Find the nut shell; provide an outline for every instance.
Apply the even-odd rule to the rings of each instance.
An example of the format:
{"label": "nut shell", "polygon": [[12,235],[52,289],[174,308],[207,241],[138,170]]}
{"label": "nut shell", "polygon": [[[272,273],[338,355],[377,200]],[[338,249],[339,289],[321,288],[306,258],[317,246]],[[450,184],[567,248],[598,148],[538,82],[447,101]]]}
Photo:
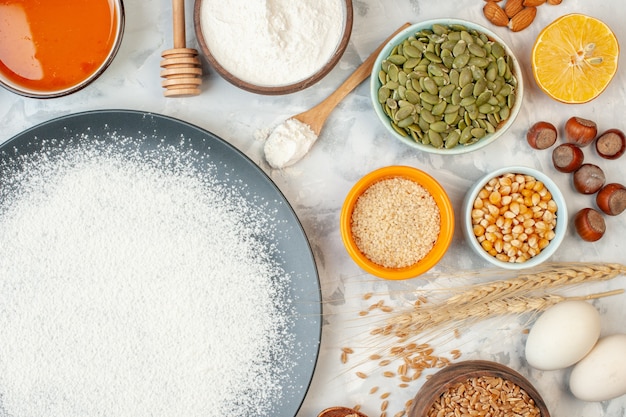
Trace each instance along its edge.
{"label": "nut shell", "polygon": [[532,148],[541,150],[549,148],[556,142],[558,134],[555,126],[549,122],[541,121],[531,126],[527,133],[527,141]]}
{"label": "nut shell", "polygon": [[597,124],[590,120],[578,117],[570,117],[565,124],[565,138],[568,143],[572,143],[578,146],[585,147],[592,143],[597,134]]}
{"label": "nut shell", "polygon": [[606,159],[616,159],[622,156],[626,150],[626,136],[620,129],[610,129],[599,135],[595,142],[595,147],[598,155]]}
{"label": "nut shell", "polygon": [[595,242],[602,238],[606,230],[606,224],[601,213],[591,208],[584,208],[575,214],[574,221],[575,228],[579,236],[584,240],[590,242]]}
{"label": "nut shell", "polygon": [[571,143],[565,143],[557,146],[552,153],[552,161],[555,168],[557,170],[564,173],[570,173],[575,171],[582,166],[584,159],[584,154],[581,148]]}
{"label": "nut shell", "polygon": [[574,173],[573,178],[573,184],[575,189],[582,194],[593,194],[599,190],[605,184],[606,178],[602,169],[595,164],[585,163],[578,168]]}
{"label": "nut shell", "polygon": [[607,215],[614,216],[621,214],[626,208],[626,187],[618,183],[609,183],[602,188],[596,195],[596,203],[599,209]]}

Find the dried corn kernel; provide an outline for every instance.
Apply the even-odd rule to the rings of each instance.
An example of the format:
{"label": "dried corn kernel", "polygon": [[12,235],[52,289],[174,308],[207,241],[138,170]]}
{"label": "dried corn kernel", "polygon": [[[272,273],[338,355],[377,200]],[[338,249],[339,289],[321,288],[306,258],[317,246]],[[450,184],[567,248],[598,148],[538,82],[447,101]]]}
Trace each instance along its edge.
{"label": "dried corn kernel", "polygon": [[512,174],[506,174],[497,178],[493,178],[479,191],[478,196],[474,202],[474,208],[471,213],[471,217],[474,235],[487,253],[505,262],[523,262],[540,253],[555,236],[555,231],[558,208],[556,202],[552,199],[552,195],[543,182],[536,179],[532,175]]}

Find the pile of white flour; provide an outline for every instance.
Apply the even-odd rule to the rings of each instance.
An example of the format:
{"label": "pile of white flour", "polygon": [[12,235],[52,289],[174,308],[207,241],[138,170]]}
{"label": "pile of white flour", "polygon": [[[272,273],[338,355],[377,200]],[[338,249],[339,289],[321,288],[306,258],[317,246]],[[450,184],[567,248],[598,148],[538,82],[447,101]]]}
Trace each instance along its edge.
{"label": "pile of white flour", "polygon": [[148,155],[98,146],[67,146],[67,150],[53,155],[46,151],[20,162],[21,168],[0,165],[0,306],[0,414],[15,417],[71,417],[75,416],[146,417],[204,417],[232,415],[264,415],[271,400],[281,395],[287,368],[294,366],[285,355],[294,346],[288,331],[290,310],[283,293],[290,279],[272,258],[270,213],[264,215],[234,191],[217,183],[210,172],[200,172],[188,162],[190,156],[171,149],[157,150]]}
{"label": "pile of white flour", "polygon": [[344,0],[317,0],[313,1],[269,0],[252,1],[246,0],[203,0],[200,14],[200,19],[203,36],[211,53],[221,66],[238,78],[249,83],[262,86],[280,86],[295,83],[311,76],[321,69],[330,59],[339,45],[344,29],[346,12]]}

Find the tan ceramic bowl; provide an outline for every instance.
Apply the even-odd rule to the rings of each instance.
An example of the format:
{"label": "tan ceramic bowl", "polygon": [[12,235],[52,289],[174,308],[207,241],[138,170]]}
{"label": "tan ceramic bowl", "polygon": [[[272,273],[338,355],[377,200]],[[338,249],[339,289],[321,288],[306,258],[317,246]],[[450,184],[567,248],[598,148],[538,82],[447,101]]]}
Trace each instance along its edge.
{"label": "tan ceramic bowl", "polygon": [[195,0],[194,11],[194,24],[196,36],[202,52],[213,69],[223,78],[232,84],[244,90],[258,94],[269,95],[275,95],[288,94],[303,90],[318,82],[332,70],[341,58],[347,46],[350,39],[353,23],[353,9],[351,0],[344,0],[344,17],[343,32],[341,38],[332,55],[327,62],[313,73],[302,79],[292,82],[283,83],[278,80],[274,83],[265,85],[260,85],[244,79],[240,76],[236,75],[225,66],[211,51],[211,45],[219,40],[207,38],[207,32],[203,27],[203,0]]}
{"label": "tan ceramic bowl", "polygon": [[549,411],[541,395],[527,379],[516,371],[506,366],[495,362],[479,360],[472,360],[455,363],[447,366],[427,380],[415,397],[413,404],[408,413],[408,417],[427,417],[434,403],[439,401],[444,393],[450,388],[476,377],[494,377],[509,381],[525,391],[539,411],[541,417],[550,417]]}

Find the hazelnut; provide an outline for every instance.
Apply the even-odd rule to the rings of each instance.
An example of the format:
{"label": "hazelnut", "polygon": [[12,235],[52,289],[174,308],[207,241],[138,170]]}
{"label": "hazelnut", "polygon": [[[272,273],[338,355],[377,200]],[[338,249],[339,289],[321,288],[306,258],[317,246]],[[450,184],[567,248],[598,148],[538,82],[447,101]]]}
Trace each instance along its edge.
{"label": "hazelnut", "polygon": [[588,146],[595,138],[597,134],[597,127],[596,123],[590,120],[577,117],[572,117],[565,123],[565,138],[567,142],[583,147]]}
{"label": "hazelnut", "polygon": [[597,211],[591,208],[585,208],[577,212],[574,218],[574,225],[579,236],[584,240],[590,242],[594,242],[602,238],[606,230],[606,225],[603,216]]}
{"label": "hazelnut", "polygon": [[544,121],[540,121],[531,126],[527,133],[527,141],[532,148],[541,150],[549,148],[556,142],[557,136],[557,129],[553,124]]}
{"label": "hazelnut", "polygon": [[593,194],[599,190],[605,183],[605,175],[602,169],[596,165],[588,163],[585,163],[578,168],[574,173],[573,178],[573,184],[575,189],[582,194]]}

